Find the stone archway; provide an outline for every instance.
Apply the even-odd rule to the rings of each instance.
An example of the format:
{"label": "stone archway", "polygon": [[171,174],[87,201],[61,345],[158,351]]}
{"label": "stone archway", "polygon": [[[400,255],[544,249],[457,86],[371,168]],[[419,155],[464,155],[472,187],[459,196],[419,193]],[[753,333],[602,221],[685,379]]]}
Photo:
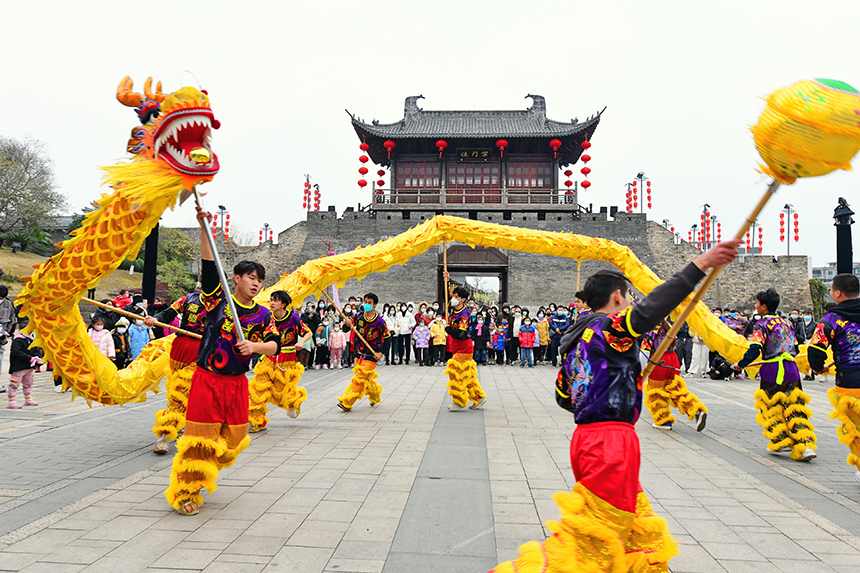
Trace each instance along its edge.
{"label": "stone archway", "polygon": [[[450,275],[458,274],[472,276],[480,276],[498,279],[498,302],[507,301],[508,293],[508,257],[500,248],[476,246],[474,248],[461,244],[454,244],[447,247],[447,264]],[[444,262],[444,254],[441,248],[438,257],[437,288],[437,299],[441,302],[446,300],[444,293],[444,279],[442,274]]]}

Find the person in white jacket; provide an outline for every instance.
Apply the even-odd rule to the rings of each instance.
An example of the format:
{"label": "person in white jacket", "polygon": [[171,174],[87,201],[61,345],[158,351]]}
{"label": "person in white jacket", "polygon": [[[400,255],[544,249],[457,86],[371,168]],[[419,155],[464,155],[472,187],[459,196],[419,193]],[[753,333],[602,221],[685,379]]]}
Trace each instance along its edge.
{"label": "person in white jacket", "polygon": [[385,304],[383,312],[383,319],[389,332],[393,335],[389,338],[385,339],[383,346],[383,354],[385,354],[385,364],[388,365],[394,362],[397,354],[396,353],[397,346],[395,341],[397,340],[397,324],[395,307]]}
{"label": "person in white jacket", "polygon": [[396,323],[398,343],[398,364],[403,364],[404,354],[406,364],[410,364],[411,350],[411,339],[412,331],[416,323],[414,315],[408,309],[407,304],[401,302],[398,306],[398,310],[396,313]]}
{"label": "person in white jacket", "polygon": [[690,327],[690,333],[692,336],[692,358],[690,368],[685,376],[704,377],[705,373],[709,370],[709,350],[703,339]]}

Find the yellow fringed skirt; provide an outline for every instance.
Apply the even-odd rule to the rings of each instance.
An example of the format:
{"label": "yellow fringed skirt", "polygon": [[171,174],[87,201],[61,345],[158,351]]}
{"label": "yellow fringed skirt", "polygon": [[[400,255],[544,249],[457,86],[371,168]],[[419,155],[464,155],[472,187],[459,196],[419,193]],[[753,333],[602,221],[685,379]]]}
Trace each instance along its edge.
{"label": "yellow fringed skirt", "polygon": [[303,387],[297,387],[305,368],[302,364],[293,360],[285,360],[277,363],[268,357],[263,357],[258,363],[254,370],[254,375],[249,383],[249,419],[252,424],[265,427],[269,420],[266,415],[268,411],[267,403],[273,404],[287,410],[295,408],[298,416],[301,405],[307,398],[307,390]]}
{"label": "yellow fringed skirt", "polygon": [[767,448],[772,451],[791,451],[791,459],[800,460],[807,448],[817,450],[816,439],[813,425],[810,420],[812,412],[808,405],[810,397],[798,387],[786,385],[785,391],[775,390],[771,395],[763,389],[759,389],[754,393],[755,407],[759,412],[756,416],[756,421],[763,427],[763,434],[769,441]]}
{"label": "yellow fringed skirt", "polygon": [[372,405],[378,404],[381,398],[382,386],[375,381],[379,376],[376,370],[377,362],[358,358],[353,369],[354,374],[349,385],[338,399],[345,409],[351,410],[355,402],[366,396],[370,401]]}

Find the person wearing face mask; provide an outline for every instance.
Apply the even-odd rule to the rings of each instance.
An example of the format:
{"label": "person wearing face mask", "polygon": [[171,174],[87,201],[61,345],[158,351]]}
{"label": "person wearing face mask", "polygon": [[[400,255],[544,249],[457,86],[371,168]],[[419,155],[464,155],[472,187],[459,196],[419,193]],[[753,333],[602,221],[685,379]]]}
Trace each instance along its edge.
{"label": "person wearing face mask", "polygon": [[123,317],[117,321],[113,334],[113,338],[115,350],[115,356],[114,363],[117,369],[122,369],[127,366],[130,353],[128,337],[128,331],[129,321]]}
{"label": "person wearing face mask", "polygon": [[537,337],[537,346],[535,348],[535,362],[539,364],[545,361],[550,340],[549,321],[547,318],[544,310],[539,310],[537,317],[536,328],[538,336]]}
{"label": "person wearing face mask", "polygon": [[550,338],[549,359],[553,367],[557,366],[559,347],[563,333],[570,327],[571,321],[567,314],[567,309],[559,304],[556,311],[550,319],[549,324]]}
{"label": "person wearing face mask", "polygon": [[135,319],[129,328],[129,342],[131,354],[131,361],[134,361],[141,353],[143,349],[152,339],[151,328],[144,325],[144,317],[140,317],[139,319]]}
{"label": "person wearing face mask", "polygon": [[486,365],[487,361],[487,344],[489,340],[490,333],[489,328],[489,320],[485,312],[475,312],[471,319],[473,320],[470,334],[473,344],[473,358],[478,365]]}
{"label": "person wearing face mask", "polygon": [[[20,386],[25,399],[24,406],[39,406],[32,396],[33,376],[35,368],[42,364],[42,350],[31,346],[35,334],[23,334],[23,329],[28,326],[29,320],[25,315],[18,319],[19,330],[14,333],[10,347],[10,353],[9,368],[10,380],[8,388],[8,409],[19,409],[23,407],[17,403],[16,398],[17,391]],[[97,332],[105,332],[107,331],[92,329]],[[113,348],[111,339],[109,348]]]}
{"label": "person wearing face mask", "polygon": [[531,323],[530,318],[525,318],[522,325],[519,330],[518,335],[518,339],[520,350],[520,364],[521,368],[525,367],[527,362],[529,368],[533,368],[533,349],[537,334],[536,328]]}
{"label": "person wearing face mask", "polygon": [[[165,383],[167,398],[167,408],[155,412],[155,423],[152,430],[158,439],[152,450],[155,454],[163,455],[168,452],[170,442],[176,440],[180,431],[185,428],[187,402],[193,375],[197,367],[196,363],[199,352],[200,340],[177,332],[170,350],[170,361],[165,371]],[[156,321],[169,324],[181,316],[179,327],[187,331],[202,335],[205,323],[206,311],[201,301],[199,292],[191,292],[181,297],[163,309],[154,317],[144,318],[144,324],[148,327],[154,327]],[[126,350],[130,348],[129,334],[124,334]]]}
{"label": "person wearing face mask", "polygon": [[804,327],[804,323],[801,317],[799,310],[794,309],[790,311],[789,320],[794,330],[796,343],[796,346],[806,343],[808,339],[806,335],[806,331]]}
{"label": "person wearing face mask", "polygon": [[[263,356],[254,370],[254,374],[249,383],[249,412],[250,432],[255,433],[265,430],[269,421],[267,403],[277,406],[285,410],[289,418],[298,418],[302,404],[307,398],[306,388],[297,386],[305,369],[303,365],[297,358],[297,351],[313,338],[309,327],[302,322],[300,315],[291,308],[292,298],[286,291],[278,290],[270,293],[269,306],[275,326],[280,338],[279,352],[273,356]],[[322,324],[317,328],[326,328]]]}
{"label": "person wearing face mask", "polygon": [[356,401],[368,397],[371,408],[380,403],[383,387],[375,381],[379,376],[375,371],[379,360],[385,358],[381,352],[384,339],[390,336],[384,321],[375,310],[378,303],[378,296],[373,293],[366,293],[361,311],[355,319],[345,321],[344,328],[353,329],[365,339],[355,336],[355,348],[357,356],[352,378],[349,385],[338,399],[337,406],[345,412],[351,412]]}
{"label": "person wearing face mask", "polygon": [[445,330],[447,325],[444,317],[441,313],[434,316],[434,319],[430,326],[432,338],[432,342],[430,350],[431,356],[431,366],[440,366],[446,362],[445,353],[447,334]]}
{"label": "person wearing face mask", "polygon": [[[449,314],[450,324],[446,328],[448,349],[452,354],[445,371],[449,378],[447,388],[453,402],[448,407],[449,411],[463,410],[468,404],[470,409],[478,409],[486,402],[487,398],[477,378],[477,372],[476,363],[473,358],[474,346],[469,336],[470,317],[465,301],[469,294],[465,288],[457,286],[451,289]],[[446,270],[443,274],[446,282],[449,278]]]}
{"label": "person wearing face mask", "polygon": [[519,330],[523,323],[523,313],[521,307],[514,305],[512,308],[512,328],[509,330],[511,335],[508,342],[508,360],[511,365],[515,365],[519,360],[520,353]]}
{"label": "person wearing face mask", "polygon": [[102,354],[111,360],[115,360],[115,349],[112,336],[109,330],[105,329],[104,321],[99,316],[93,319],[89,333],[90,338]]}
{"label": "person wearing face mask", "polygon": [[416,324],[415,317],[409,310],[407,304],[401,303],[397,315],[398,360],[398,364],[403,364],[405,355],[405,364],[409,366],[412,346],[411,339],[412,332]]}
{"label": "person wearing face mask", "polygon": [[[342,369],[342,354],[343,350],[346,345],[346,337],[344,332],[342,332],[342,327],[341,323],[335,323],[331,331],[329,338],[330,360],[330,369]],[[385,340],[388,342],[389,338]],[[387,355],[386,357],[386,364],[387,362]]]}

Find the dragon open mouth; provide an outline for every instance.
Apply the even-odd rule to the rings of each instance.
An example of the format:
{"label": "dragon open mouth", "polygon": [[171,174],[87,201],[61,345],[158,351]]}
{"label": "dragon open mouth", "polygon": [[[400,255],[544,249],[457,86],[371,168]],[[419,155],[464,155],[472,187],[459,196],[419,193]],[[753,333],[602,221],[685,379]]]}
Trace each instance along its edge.
{"label": "dragon open mouth", "polygon": [[[169,114],[163,118],[153,134],[155,155],[166,161],[176,170],[186,175],[213,175],[219,172],[220,166],[216,155],[212,152],[210,142],[212,129],[218,129],[220,125],[209,108],[186,108]],[[191,153],[204,148],[206,153]]]}

